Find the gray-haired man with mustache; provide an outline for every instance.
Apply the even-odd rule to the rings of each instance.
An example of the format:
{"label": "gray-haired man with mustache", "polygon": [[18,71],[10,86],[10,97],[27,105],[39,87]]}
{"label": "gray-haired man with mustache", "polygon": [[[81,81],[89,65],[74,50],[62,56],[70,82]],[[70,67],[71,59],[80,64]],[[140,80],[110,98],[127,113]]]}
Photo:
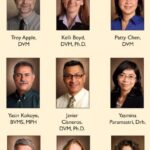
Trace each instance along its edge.
{"label": "gray-haired man with mustache", "polygon": [[32,89],[32,87],[35,77],[34,70],[32,64],[29,64],[31,63],[25,61],[21,61],[16,64],[14,68],[14,72],[13,76],[14,82],[16,86],[16,91],[8,96],[7,99],[7,108],[39,108],[39,93],[36,91]]}

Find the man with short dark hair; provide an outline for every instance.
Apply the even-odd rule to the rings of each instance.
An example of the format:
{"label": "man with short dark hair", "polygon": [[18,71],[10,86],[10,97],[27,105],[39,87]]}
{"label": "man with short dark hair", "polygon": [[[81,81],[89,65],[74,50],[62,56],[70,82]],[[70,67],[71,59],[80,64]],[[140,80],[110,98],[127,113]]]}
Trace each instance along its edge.
{"label": "man with short dark hair", "polygon": [[8,20],[8,24],[7,29],[10,30],[39,30],[40,28],[40,17],[34,10],[35,5],[36,1],[37,0],[14,0],[19,13],[18,15],[12,18],[11,18]]}
{"label": "man with short dark hair", "polygon": [[15,142],[14,149],[15,150],[34,150],[34,146],[31,140],[30,139],[26,139],[22,138],[23,139],[19,139]]}
{"label": "man with short dark hair", "polygon": [[16,91],[8,96],[7,99],[7,108],[39,108],[39,93],[36,91],[32,89],[32,87],[35,77],[34,70],[32,64],[29,64],[31,63],[25,61],[21,61],[16,64],[14,68],[14,72],[13,76],[14,82],[16,86]]}
{"label": "man with short dark hair", "polygon": [[66,62],[64,66],[63,73],[63,80],[69,92],[63,95],[57,99],[57,108],[85,108],[89,107],[89,94],[88,90],[85,89],[84,86],[86,80],[86,76],[85,73],[84,68],[81,62],[75,60],[71,60],[71,61]]}

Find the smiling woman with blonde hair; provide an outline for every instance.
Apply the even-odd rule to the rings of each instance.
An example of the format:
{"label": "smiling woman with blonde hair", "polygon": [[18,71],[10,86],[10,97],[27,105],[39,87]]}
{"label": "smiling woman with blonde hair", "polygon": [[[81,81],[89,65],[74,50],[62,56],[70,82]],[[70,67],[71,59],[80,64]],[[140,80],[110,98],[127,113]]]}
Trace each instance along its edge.
{"label": "smiling woman with blonde hair", "polygon": [[58,16],[57,17],[57,30],[89,30],[89,11],[88,4],[87,0],[61,0],[60,7],[60,12]]}

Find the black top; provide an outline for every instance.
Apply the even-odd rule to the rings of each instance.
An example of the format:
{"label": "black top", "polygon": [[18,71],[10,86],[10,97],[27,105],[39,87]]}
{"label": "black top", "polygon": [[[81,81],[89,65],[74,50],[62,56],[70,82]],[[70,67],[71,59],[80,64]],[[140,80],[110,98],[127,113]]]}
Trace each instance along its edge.
{"label": "black top", "polygon": [[[128,94],[124,103],[123,104],[121,108],[143,108],[143,95],[137,95],[139,96],[135,95]],[[118,99],[119,95],[118,97],[118,93],[112,93],[111,96],[111,108],[116,108],[116,103]]]}
{"label": "black top", "polygon": [[8,96],[7,99],[7,108],[39,108],[39,93],[37,91],[31,90],[29,91],[21,96],[20,97],[17,91],[16,91]]}
{"label": "black top", "polygon": [[63,24],[63,20],[59,20],[59,17],[57,17],[57,30],[89,30],[89,26],[83,23],[76,22],[74,26],[73,25],[71,29],[69,29],[67,28],[65,24]]}

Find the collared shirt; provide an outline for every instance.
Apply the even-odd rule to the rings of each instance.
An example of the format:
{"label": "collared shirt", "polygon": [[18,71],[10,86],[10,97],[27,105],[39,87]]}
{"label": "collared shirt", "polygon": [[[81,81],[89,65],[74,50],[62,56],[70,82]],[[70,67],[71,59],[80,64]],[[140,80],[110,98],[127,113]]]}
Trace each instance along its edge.
{"label": "collared shirt", "polygon": [[[136,16],[134,16],[130,19],[128,24],[125,30],[144,30],[144,18],[140,16],[134,15]],[[120,17],[112,21],[111,26],[111,30],[122,30],[122,18]]]}
{"label": "collared shirt", "polygon": [[10,30],[19,30],[19,28],[20,20],[23,19],[25,23],[25,27],[24,30],[39,30],[40,28],[40,16],[34,11],[30,14],[32,15],[30,15],[25,18],[21,18],[20,16],[16,16],[8,20],[8,22],[7,29]]}
{"label": "collared shirt", "polygon": [[16,91],[8,96],[7,99],[7,108],[39,108],[39,94],[38,92],[33,90],[30,90],[24,94],[23,94],[21,97],[17,91]]}
{"label": "collared shirt", "polygon": [[82,23],[82,22],[78,15],[76,16],[71,26],[69,27],[67,19],[67,16],[65,15],[61,15],[63,16],[59,16],[59,20],[62,20],[63,24],[69,29],[71,29],[75,24],[76,23]]}
{"label": "collared shirt", "polygon": [[[83,88],[83,89],[80,90],[74,97],[75,101],[74,104],[74,108],[88,108],[89,106],[89,91]],[[71,95],[68,93],[67,93],[63,95],[57,99],[57,108],[67,108],[67,107],[69,103],[69,101],[72,96],[73,95]]]}
{"label": "collared shirt", "polygon": [[66,15],[61,15],[63,16],[58,16],[57,19],[57,30],[89,30],[89,26],[83,23],[82,22],[78,14],[77,16],[76,16],[71,26],[69,28],[68,24],[67,17]]}

